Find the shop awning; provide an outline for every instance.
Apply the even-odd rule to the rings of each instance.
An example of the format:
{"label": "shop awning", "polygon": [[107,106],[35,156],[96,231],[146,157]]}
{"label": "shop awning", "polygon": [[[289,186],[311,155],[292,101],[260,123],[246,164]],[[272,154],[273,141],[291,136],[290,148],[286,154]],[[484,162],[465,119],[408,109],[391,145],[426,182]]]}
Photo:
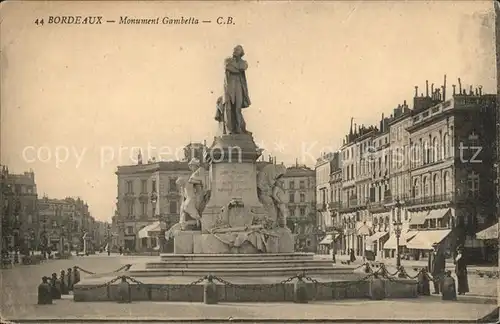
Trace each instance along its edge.
{"label": "shop awning", "polygon": [[477,233],[476,234],[476,238],[482,240],[494,239],[498,239],[499,238],[498,223],[488,228]]}
{"label": "shop awning", "polygon": [[146,226],[139,231],[138,236],[140,239],[150,237],[155,234],[159,234],[161,232],[162,228],[161,222],[157,221],[153,223]]}
{"label": "shop awning", "polygon": [[448,208],[444,209],[440,209],[430,210],[428,214],[426,215],[425,219],[440,219],[447,215],[451,210]]}
{"label": "shop awning", "polygon": [[416,236],[407,244],[407,248],[411,249],[432,250],[432,245],[435,243],[440,243],[450,234],[451,230],[430,230],[426,231],[418,231]]}
{"label": "shop awning", "polygon": [[[399,239],[399,246],[407,246],[408,242],[409,242],[415,237],[418,232],[413,230],[409,230],[405,232],[403,231]],[[385,244],[383,248],[386,249],[396,249],[397,241],[395,234],[392,234]]]}
{"label": "shop awning", "polygon": [[329,245],[333,242],[333,238],[334,239],[332,234],[328,234],[324,239],[323,237],[323,241],[322,239],[319,244],[322,245]]}
{"label": "shop awning", "polygon": [[427,216],[428,212],[426,211],[420,211],[418,212],[413,212],[410,217],[409,225],[422,225],[425,223]]}
{"label": "shop awning", "polygon": [[376,232],[371,236],[367,237],[367,241],[369,241],[373,242],[377,241],[389,233],[387,232]]}

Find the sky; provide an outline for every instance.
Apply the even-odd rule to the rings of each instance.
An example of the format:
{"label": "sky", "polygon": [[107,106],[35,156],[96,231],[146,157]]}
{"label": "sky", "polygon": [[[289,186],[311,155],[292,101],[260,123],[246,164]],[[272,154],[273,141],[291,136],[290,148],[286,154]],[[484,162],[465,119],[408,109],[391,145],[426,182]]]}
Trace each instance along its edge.
{"label": "sky", "polygon": [[[80,197],[88,202],[92,215],[99,220],[111,220],[117,192],[116,166],[134,164],[139,146],[145,158],[174,159],[180,156],[180,149],[190,142],[212,142],[218,127],[214,119],[216,98],[223,92],[223,61],[238,43],[244,47],[248,64],[247,79],[252,104],[244,113],[248,128],[260,146],[286,164],[298,162],[312,166],[319,155],[339,148],[353,118],[356,124],[377,125],[383,112],[386,117],[405,99],[411,107],[416,84],[423,93],[426,79],[440,87],[445,73],[449,92],[460,76],[464,87],[483,85],[483,93],[496,93],[497,85],[495,65],[494,16],[492,3],[487,1],[383,2],[210,2],[112,2],[2,2],[0,12],[1,76],[0,163],[8,166],[11,172],[35,171],[38,194],[55,198]],[[132,18],[195,17],[201,22],[197,25],[129,25],[106,23],[99,25],[61,25],[47,24],[49,16],[103,16],[103,20],[120,20],[120,15]],[[235,24],[217,25],[216,18],[232,16]],[[35,24],[36,19],[44,19],[44,25]],[[204,25],[201,20],[212,20]]]}

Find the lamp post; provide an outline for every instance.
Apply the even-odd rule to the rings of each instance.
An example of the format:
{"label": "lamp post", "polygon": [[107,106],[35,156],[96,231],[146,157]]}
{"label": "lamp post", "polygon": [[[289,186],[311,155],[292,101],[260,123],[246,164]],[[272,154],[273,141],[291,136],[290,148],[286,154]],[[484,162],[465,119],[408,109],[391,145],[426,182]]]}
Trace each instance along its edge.
{"label": "lamp post", "polygon": [[150,198],[150,200],[152,204],[152,212],[153,218],[158,217],[159,222],[160,226],[160,234],[158,238],[159,248],[160,252],[163,252],[164,246],[165,235],[165,231],[162,230],[163,217],[161,217],[161,215],[156,216],[156,205],[158,200],[158,196],[156,192],[156,188],[154,186]]}
{"label": "lamp post", "polygon": [[400,238],[402,229],[401,216],[401,203],[399,199],[400,198],[396,198],[396,202],[395,206],[397,215],[396,220],[393,222],[394,230],[396,237],[396,248],[397,256],[396,265],[398,269],[400,268],[401,264],[400,247],[399,242],[400,244]]}

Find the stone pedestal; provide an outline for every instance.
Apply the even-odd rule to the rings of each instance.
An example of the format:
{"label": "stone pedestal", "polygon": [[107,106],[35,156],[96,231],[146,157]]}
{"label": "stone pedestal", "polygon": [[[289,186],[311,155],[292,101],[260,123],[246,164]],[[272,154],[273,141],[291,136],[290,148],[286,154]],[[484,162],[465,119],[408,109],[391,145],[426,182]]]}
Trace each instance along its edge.
{"label": "stone pedestal", "polygon": [[[218,220],[227,223],[232,227],[237,227],[251,225],[253,217],[259,217],[265,215],[265,211],[257,196],[257,178],[256,161],[260,155],[260,153],[251,135],[247,134],[239,134],[235,135],[225,135],[215,138],[213,143],[208,153],[211,163],[209,173],[209,182],[211,193],[211,197],[204,210],[201,223],[202,233],[209,233],[209,230],[217,226]],[[237,217],[231,217],[231,215],[224,215],[223,210],[232,200],[239,200],[243,205],[244,211]]]}
{"label": "stone pedestal", "polygon": [[189,254],[196,253],[195,251],[194,253],[195,237],[196,237],[200,235],[200,231],[179,231],[179,233],[175,236],[174,241],[174,253],[177,254]]}

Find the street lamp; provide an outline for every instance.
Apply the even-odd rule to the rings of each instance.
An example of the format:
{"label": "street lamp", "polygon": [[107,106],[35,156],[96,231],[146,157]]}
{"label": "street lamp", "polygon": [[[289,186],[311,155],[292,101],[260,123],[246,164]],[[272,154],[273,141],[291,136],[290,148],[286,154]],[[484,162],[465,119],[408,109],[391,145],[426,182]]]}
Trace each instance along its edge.
{"label": "street lamp", "polygon": [[400,268],[401,264],[400,247],[399,242],[400,244],[400,238],[402,230],[401,215],[401,203],[398,196],[398,198],[396,198],[396,202],[395,206],[397,215],[396,220],[393,222],[394,230],[396,237],[396,248],[397,256],[396,265],[398,269]]}

